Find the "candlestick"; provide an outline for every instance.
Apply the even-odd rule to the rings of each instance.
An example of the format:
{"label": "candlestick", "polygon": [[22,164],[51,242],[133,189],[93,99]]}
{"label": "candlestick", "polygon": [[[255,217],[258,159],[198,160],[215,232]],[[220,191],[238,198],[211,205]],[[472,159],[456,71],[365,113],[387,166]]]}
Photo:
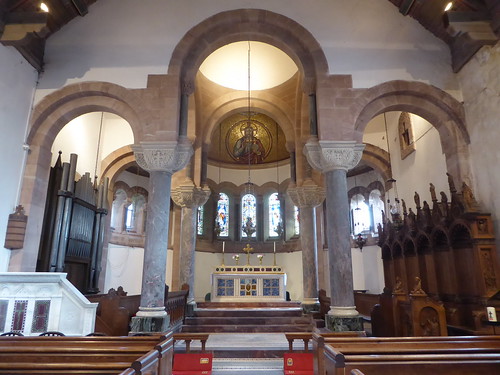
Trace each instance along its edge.
{"label": "candlestick", "polygon": [[274,247],[273,252],[276,253],[276,242],[273,243]]}
{"label": "candlestick", "polygon": [[225,241],[223,241],[222,246],[222,253],[226,252],[225,251]]}

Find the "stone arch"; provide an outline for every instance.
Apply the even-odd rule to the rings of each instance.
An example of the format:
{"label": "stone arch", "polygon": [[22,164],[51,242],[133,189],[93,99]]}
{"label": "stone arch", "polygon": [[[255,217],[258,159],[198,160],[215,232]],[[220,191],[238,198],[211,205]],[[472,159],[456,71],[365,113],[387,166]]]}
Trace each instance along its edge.
{"label": "stone arch", "polygon": [[397,80],[388,82],[372,87],[359,96],[350,108],[354,122],[354,137],[360,142],[365,128],[372,118],[384,112],[391,111],[404,111],[413,113],[425,119],[437,129],[440,136],[442,148],[446,158],[447,170],[459,180],[466,180],[470,178],[470,174],[467,160],[470,138],[465,123],[466,123],[463,105],[447,93],[433,86],[420,82],[401,81]]}
{"label": "stone arch", "polygon": [[37,104],[32,113],[30,124],[30,130],[26,141],[30,148],[26,163],[20,200],[30,218],[27,225],[27,238],[23,252],[19,252],[10,260],[9,271],[31,271],[35,269],[41,228],[38,224],[43,219],[51,157],[51,146],[58,133],[68,122],[81,115],[90,112],[101,111],[113,113],[125,119],[131,127],[136,141],[143,139],[144,129],[152,121],[139,95],[134,92],[115,84],[103,82],[83,82],[69,85],[46,96]]}
{"label": "stone arch", "polygon": [[270,11],[257,9],[240,9],[222,12],[208,18],[189,30],[178,44],[172,54],[168,70],[169,75],[179,76],[184,90],[193,90],[195,77],[201,63],[215,50],[227,44],[243,40],[251,40],[258,41],[272,45],[280,49],[290,56],[303,74],[305,85],[309,90],[314,87],[318,76],[327,74],[328,66],[326,58],[318,42],[308,30],[290,18]]}

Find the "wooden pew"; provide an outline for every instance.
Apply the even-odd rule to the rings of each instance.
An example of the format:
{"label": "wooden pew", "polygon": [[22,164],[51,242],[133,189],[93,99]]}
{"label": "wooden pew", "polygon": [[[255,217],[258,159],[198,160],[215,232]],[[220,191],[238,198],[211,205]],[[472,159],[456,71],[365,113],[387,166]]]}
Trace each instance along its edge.
{"label": "wooden pew", "polygon": [[318,368],[318,374],[348,374],[355,369],[374,375],[391,373],[391,375],[432,373],[433,374],[455,374],[458,367],[462,373],[471,374],[491,374],[500,372],[500,337],[479,336],[477,337],[452,337],[370,338],[331,338],[325,342],[324,353],[324,369]]}
{"label": "wooden pew", "polygon": [[345,332],[338,332],[316,333],[311,333],[312,341],[312,345],[314,360],[313,362],[314,366],[314,373],[323,375],[325,374],[324,363],[324,352],[325,340],[331,339],[342,338],[348,338],[353,339],[361,337],[366,338],[366,333],[362,331],[347,331]]}
{"label": "wooden pew", "polygon": [[166,335],[121,337],[0,337],[0,373],[65,373],[69,374],[78,373],[87,373],[91,374],[104,373],[120,373],[125,370],[131,373],[127,368],[132,368],[135,374],[170,374],[171,370],[173,350],[173,338],[171,333]]}
{"label": "wooden pew", "polygon": [[[313,333],[312,335],[315,371],[316,374],[325,375],[324,360],[324,350],[325,344],[331,344],[335,346],[337,343],[341,344],[345,342],[356,342],[369,343],[374,346],[383,343],[399,343],[404,342],[408,343],[415,342],[437,342],[466,341],[471,345],[480,345],[476,340],[487,341],[498,341],[500,336],[437,336],[415,337],[370,337],[368,338],[361,335],[355,337],[354,332],[349,333],[341,332],[333,332],[329,333]],[[470,342],[475,339],[476,344]],[[347,335],[342,338],[341,334]]]}

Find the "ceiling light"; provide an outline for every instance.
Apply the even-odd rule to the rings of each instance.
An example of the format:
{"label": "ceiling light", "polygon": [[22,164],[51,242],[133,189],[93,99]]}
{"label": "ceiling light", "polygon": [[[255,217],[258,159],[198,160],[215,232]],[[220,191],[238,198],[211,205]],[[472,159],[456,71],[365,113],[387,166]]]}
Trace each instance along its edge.
{"label": "ceiling light", "polygon": [[453,2],[448,2],[444,10],[445,12],[449,11],[452,7],[453,6]]}
{"label": "ceiling light", "polygon": [[49,9],[47,5],[43,2],[41,2],[40,5],[40,9],[43,11],[48,13],[49,11]]}

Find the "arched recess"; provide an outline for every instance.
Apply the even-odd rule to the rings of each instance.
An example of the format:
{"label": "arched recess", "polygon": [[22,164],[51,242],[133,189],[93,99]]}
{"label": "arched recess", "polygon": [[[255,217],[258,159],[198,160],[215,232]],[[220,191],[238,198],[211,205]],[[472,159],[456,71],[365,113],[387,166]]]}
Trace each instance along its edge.
{"label": "arched recess", "polygon": [[468,155],[468,146],[470,140],[465,123],[465,117],[463,105],[446,92],[425,83],[404,81],[391,81],[370,88],[358,97],[351,107],[351,111],[354,121],[354,137],[361,141],[366,126],[371,119],[379,114],[389,111],[401,111],[410,112],[424,118],[438,130],[443,151],[445,155],[448,172],[459,181],[467,181],[471,178],[467,161]]}
{"label": "arched recess", "polygon": [[365,143],[365,148],[362,155],[362,161],[380,173],[383,181],[387,181],[392,177],[392,173],[389,153],[381,148],[371,144]]}
{"label": "arched recess", "polygon": [[[224,118],[246,109],[248,104],[247,99],[240,97],[236,98],[233,93],[220,97],[208,106],[206,111],[207,115],[207,119],[204,123],[202,137],[205,147],[210,145],[213,131]],[[271,117],[279,124],[285,135],[287,145],[295,145],[295,132],[292,120],[287,113],[293,112],[283,101],[276,97],[264,94],[259,97],[252,99],[252,103],[251,110],[257,111],[265,114]]]}
{"label": "arched recess", "polygon": [[284,51],[296,64],[303,75],[305,90],[313,90],[317,78],[321,75],[326,75],[328,71],[328,66],[326,58],[319,44],[310,32],[293,20],[282,15],[265,10],[255,9],[239,9],[219,13],[208,18],[189,30],[178,44],[172,54],[168,70],[169,75],[179,76],[183,89],[189,90],[194,88],[195,77],[201,63],[215,50],[229,43],[249,40],[258,41],[272,45]]}
{"label": "arched recess", "polygon": [[23,250],[12,255],[9,267],[9,271],[35,271],[41,228],[39,224],[43,219],[51,156],[51,146],[59,131],[69,122],[77,117],[86,113],[100,111],[113,113],[125,119],[131,127],[136,141],[141,140],[145,132],[144,128],[151,122],[150,116],[140,97],[132,91],[111,83],[101,82],[88,82],[69,85],[46,96],[37,105],[33,111],[30,123],[30,131],[27,137],[27,141],[30,151],[27,158],[21,193],[21,203],[24,207],[29,217],[26,232],[26,239]]}

